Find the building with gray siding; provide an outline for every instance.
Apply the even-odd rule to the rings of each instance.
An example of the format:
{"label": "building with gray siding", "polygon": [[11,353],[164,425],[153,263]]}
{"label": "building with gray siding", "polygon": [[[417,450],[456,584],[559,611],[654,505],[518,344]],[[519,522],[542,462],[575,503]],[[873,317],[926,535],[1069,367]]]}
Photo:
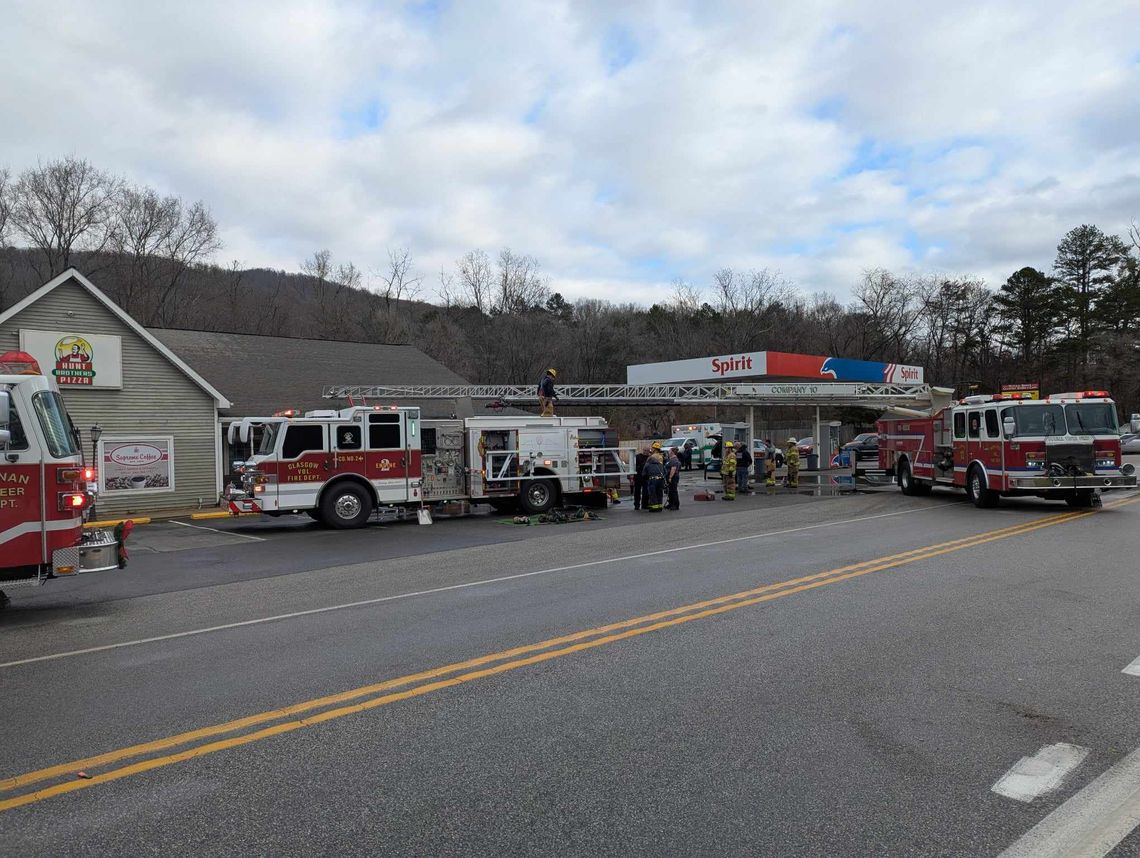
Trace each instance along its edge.
{"label": "building with gray siding", "polygon": [[55,377],[72,419],[80,432],[87,461],[93,456],[92,427],[100,427],[99,447],[105,462],[98,462],[100,489],[97,501],[98,517],[137,515],[159,510],[214,505],[220,488],[218,411],[230,407],[230,402],[77,271],[71,268],[0,315],[0,353],[11,350],[31,352],[45,373]]}

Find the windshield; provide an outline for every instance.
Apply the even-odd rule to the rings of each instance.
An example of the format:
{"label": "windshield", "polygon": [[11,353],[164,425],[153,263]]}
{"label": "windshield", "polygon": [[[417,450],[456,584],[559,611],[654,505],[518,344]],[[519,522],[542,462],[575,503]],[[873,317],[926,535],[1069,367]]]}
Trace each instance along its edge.
{"label": "windshield", "polygon": [[1084,403],[1065,405],[1065,412],[1070,433],[1075,434],[1117,434],[1118,428],[1115,406],[1109,403]]}
{"label": "windshield", "polygon": [[78,450],[71,432],[66,410],[58,393],[54,392],[41,392],[33,395],[33,405],[42,429],[50,455],[55,458],[61,458],[78,455]]}
{"label": "windshield", "polygon": [[1044,436],[1065,434],[1065,422],[1062,407],[1057,405],[1012,407],[1004,410],[1003,417],[1012,415],[1015,419],[1017,435]]}
{"label": "windshield", "polygon": [[257,455],[270,455],[274,453],[276,444],[277,437],[283,424],[279,423],[271,423],[263,427],[263,432],[260,443],[257,450]]}

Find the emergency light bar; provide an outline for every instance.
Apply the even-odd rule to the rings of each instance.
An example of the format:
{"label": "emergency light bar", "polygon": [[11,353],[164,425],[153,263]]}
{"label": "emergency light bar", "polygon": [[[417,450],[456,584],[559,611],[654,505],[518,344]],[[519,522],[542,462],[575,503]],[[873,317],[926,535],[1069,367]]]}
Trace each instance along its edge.
{"label": "emergency light bar", "polygon": [[42,375],[41,369],[36,359],[28,353],[20,351],[8,351],[0,356],[0,374],[23,375]]}
{"label": "emergency light bar", "polygon": [[1079,400],[1089,398],[1109,398],[1109,391],[1091,391],[1072,392],[1068,392],[1056,394],[1051,394],[1047,399],[1054,400],[1063,400],[1070,399]]}

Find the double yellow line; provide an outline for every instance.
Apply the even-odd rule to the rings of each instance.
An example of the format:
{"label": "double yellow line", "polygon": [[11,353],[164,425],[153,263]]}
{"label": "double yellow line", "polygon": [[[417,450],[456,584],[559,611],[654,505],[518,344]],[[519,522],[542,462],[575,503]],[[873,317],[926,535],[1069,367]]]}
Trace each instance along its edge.
{"label": "double yellow line", "polygon": [[[16,791],[37,783],[54,780],[59,782],[0,800],[0,812],[235,747],[578,652],[889,569],[1021,535],[1096,514],[1091,510],[1055,514],[1044,518],[775,583],[541,641],[275,709],[145,743],[138,744],[0,780],[0,793]],[[138,761],[76,780],[76,772],[95,769],[133,759]],[[1134,497],[1104,506],[1118,507],[1140,500]],[[268,725],[252,731],[213,739],[261,725]],[[160,754],[178,748],[185,748],[174,753]]]}

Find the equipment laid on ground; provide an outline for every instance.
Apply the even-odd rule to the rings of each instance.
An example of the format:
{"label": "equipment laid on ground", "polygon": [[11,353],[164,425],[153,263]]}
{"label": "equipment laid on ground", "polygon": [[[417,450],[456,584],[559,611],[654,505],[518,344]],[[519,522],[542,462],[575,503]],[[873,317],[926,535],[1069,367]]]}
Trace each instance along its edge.
{"label": "equipment laid on ground", "polygon": [[879,467],[909,495],[927,494],[937,484],[965,489],[976,507],[994,507],[1001,496],[1034,496],[1065,501],[1072,507],[1092,507],[1096,491],[1135,487],[1138,483],[1133,464],[1122,464],[1116,406],[1105,390],[1055,394],[1039,401],[1011,394],[969,396],[928,416],[917,412],[889,413],[879,420]]}
{"label": "equipment laid on ground", "polygon": [[522,510],[533,515],[546,513],[564,501],[605,503],[608,490],[618,488],[631,471],[618,448],[616,432],[602,418],[510,416],[421,420],[420,409],[392,405],[313,411],[299,417],[287,412],[268,418],[247,418],[230,426],[230,443],[250,441],[256,428],[261,434],[260,445],[248,461],[237,464],[242,485],[222,495],[232,513],[261,512],[270,515],[302,512],[335,528],[360,527],[382,511],[464,501],[489,504],[498,511]]}
{"label": "equipment laid on ground", "polygon": [[[94,498],[95,468],[84,466],[79,436],[59,394],[31,356],[18,351],[0,355],[0,586],[41,585],[53,577],[120,568],[121,539],[108,531],[84,531],[83,522]],[[8,604],[8,596],[0,588],[0,608]]]}

